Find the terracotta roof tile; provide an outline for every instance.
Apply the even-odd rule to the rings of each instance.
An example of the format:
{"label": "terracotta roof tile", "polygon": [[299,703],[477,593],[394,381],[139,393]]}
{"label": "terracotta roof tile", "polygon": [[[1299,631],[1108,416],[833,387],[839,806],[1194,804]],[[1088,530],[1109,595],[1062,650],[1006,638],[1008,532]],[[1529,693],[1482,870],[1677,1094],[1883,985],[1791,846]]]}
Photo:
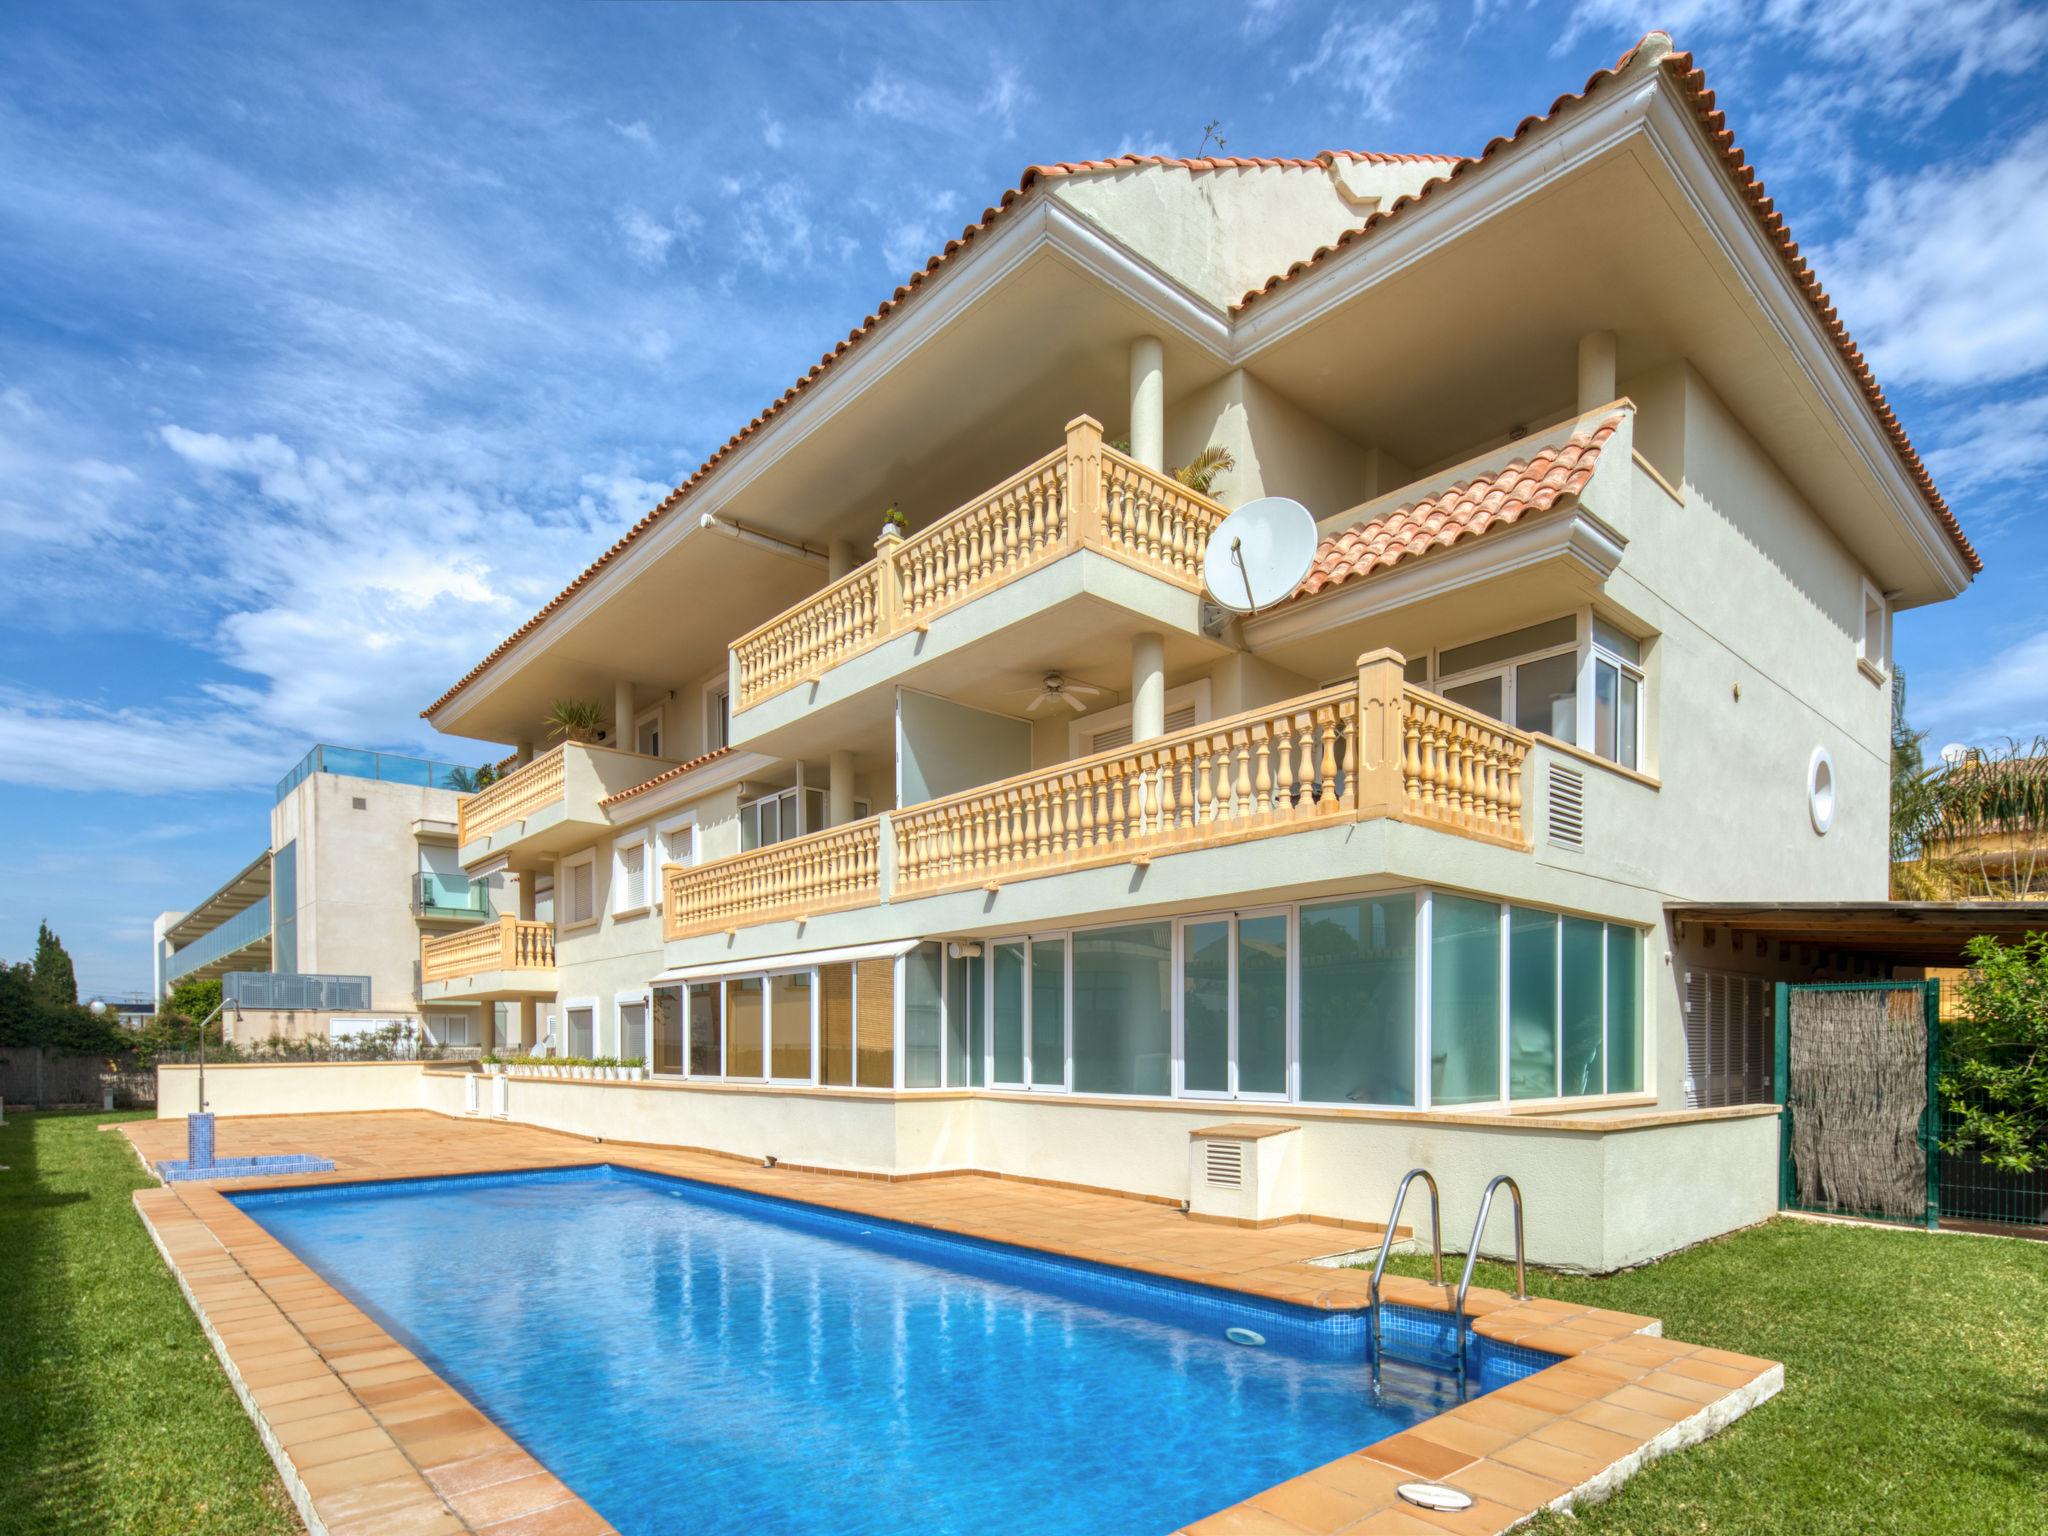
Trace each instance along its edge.
{"label": "terracotta roof tile", "polygon": [[1582,418],[1568,435],[1551,441],[1501,467],[1385,512],[1323,540],[1295,597],[1309,596],[1409,559],[1518,522],[1526,513],[1543,511],[1582,491],[1594,473],[1606,443],[1625,418],[1618,412],[1596,423]]}
{"label": "terracotta roof tile", "polygon": [[603,798],[599,802],[601,807],[614,805],[674,780],[694,770],[731,753],[735,749],[723,747],[676,765],[637,785]]}
{"label": "terracotta roof tile", "polygon": [[1372,163],[1456,163],[1457,157],[1326,150],[1313,159],[1258,159],[1237,157],[1185,158],[1128,155],[1099,160],[1032,165],[1024,170],[1017,185],[909,278],[792,385],[706,459],[700,467],[640,519],[568,585],[420,714],[428,719],[583,588],[605,566],[676,507],[726,459],[816,383],[838,359],[866,339],[929,282],[953,258],[990,230],[1041,182],[1067,176],[1160,165],[1200,172],[1231,169],[1325,167],[1336,158]]}
{"label": "terracotta roof tile", "polygon": [[[1982,571],[1982,561],[1936,486],[1818,279],[1731,132],[1691,54],[1668,51],[1654,61],[1680,88],[1750,209],[1855,376],[1879,424],[1923,498],[1972,572]],[[1525,117],[1511,135],[1495,138],[1475,157],[1461,160],[1414,195],[1402,197],[1247,295],[1232,309],[1238,315],[1262,298],[1440,192],[1444,188],[1621,76],[1645,49],[1671,46],[1668,35],[1653,32],[1645,36],[1610,68],[1594,73],[1580,93],[1560,96],[1545,115]]]}

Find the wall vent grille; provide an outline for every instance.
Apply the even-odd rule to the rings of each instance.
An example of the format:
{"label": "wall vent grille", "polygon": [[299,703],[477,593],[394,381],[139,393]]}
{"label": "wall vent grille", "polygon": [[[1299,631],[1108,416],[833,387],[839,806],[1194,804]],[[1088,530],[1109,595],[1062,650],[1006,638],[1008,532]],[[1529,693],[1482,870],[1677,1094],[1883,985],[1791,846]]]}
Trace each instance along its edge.
{"label": "wall vent grille", "polygon": [[1211,1187],[1237,1189],[1242,1187],[1244,1178],[1245,1143],[1232,1141],[1210,1140],[1205,1143],[1205,1180]]}
{"label": "wall vent grille", "polygon": [[1584,834],[1584,776],[1580,771],[1553,764],[1548,769],[1547,819],[1548,837],[1554,844],[1576,850],[1583,848]]}

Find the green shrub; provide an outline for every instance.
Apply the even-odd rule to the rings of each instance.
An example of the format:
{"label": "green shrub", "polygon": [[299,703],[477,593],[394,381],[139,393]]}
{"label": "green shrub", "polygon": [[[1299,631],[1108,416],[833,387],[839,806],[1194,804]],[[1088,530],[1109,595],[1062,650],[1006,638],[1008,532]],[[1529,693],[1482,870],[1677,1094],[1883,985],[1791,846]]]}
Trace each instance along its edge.
{"label": "green shrub", "polygon": [[1973,938],[1966,950],[1972,964],[1958,985],[1959,1016],[1944,1025],[1944,1068],[1939,1085],[1942,1104],[1955,1123],[1943,1150],[1974,1155],[1988,1166],[2010,1173],[2027,1174],[2048,1166],[2048,933],[2033,933],[2007,946],[1990,937]]}

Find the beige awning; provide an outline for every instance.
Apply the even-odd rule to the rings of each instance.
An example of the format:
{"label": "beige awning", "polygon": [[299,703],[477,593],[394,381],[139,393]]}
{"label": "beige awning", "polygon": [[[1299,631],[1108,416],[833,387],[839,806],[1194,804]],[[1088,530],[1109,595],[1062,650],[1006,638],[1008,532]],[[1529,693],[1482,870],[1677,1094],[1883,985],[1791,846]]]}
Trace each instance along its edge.
{"label": "beige awning", "polygon": [[923,939],[909,939],[877,943],[673,968],[652,978],[650,985],[722,979],[731,976],[800,969],[814,966],[852,963],[873,959],[893,959],[916,947]]}

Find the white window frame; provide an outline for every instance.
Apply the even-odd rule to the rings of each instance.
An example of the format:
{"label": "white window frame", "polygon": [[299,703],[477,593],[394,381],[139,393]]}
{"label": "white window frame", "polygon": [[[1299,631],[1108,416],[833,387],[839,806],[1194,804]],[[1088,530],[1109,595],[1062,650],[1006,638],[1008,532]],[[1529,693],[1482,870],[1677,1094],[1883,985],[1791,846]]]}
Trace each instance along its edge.
{"label": "white window frame", "polygon": [[637,1005],[643,1009],[643,1031],[647,1036],[643,1049],[643,1063],[649,1066],[651,1072],[652,1050],[652,1021],[651,988],[615,992],[613,999],[610,1050],[597,1052],[620,1058],[624,1056],[623,1033],[623,1008]]}
{"label": "white window frame", "polygon": [[[1461,673],[1445,674],[1441,667],[1445,649],[1458,649],[1493,637],[1481,634],[1451,647],[1433,647],[1428,659],[1429,689],[1447,696],[1451,690],[1496,677],[1501,678],[1502,722],[1511,725],[1517,712],[1516,673],[1522,665],[1574,653],[1577,661],[1574,716],[1575,740],[1567,744],[1629,772],[1646,772],[1647,719],[1650,713],[1646,667],[1600,644],[1595,635],[1596,616],[1589,606],[1571,611],[1576,623],[1576,639],[1505,658]],[[1611,665],[1624,678],[1635,682],[1637,693],[1633,766],[1623,762],[1619,753],[1610,759],[1599,751],[1597,740],[1597,669],[1600,664]],[[1612,620],[1599,620],[1618,628]]]}
{"label": "white window frame", "polygon": [[[663,750],[666,722],[664,716],[665,700],[644,709],[633,717],[633,750],[642,755],[659,757],[664,756]],[[655,742],[652,752],[642,745],[642,731],[650,720],[655,724]]]}
{"label": "white window frame", "polygon": [[[612,848],[612,917],[619,918],[643,916],[657,909],[655,890],[658,881],[650,832],[644,828],[615,839]],[[627,850],[635,847],[641,849],[641,901],[632,905],[624,905],[628,895],[624,855]]]}
{"label": "white window frame", "polygon": [[[1587,610],[1583,627],[1586,653],[1580,669],[1579,712],[1581,746],[1595,757],[1632,772],[1643,772],[1648,689],[1643,667],[1600,643],[1594,636],[1591,611]],[[1633,763],[1625,763],[1620,755],[1621,743],[1618,734],[1615,756],[1610,758],[1601,753],[1597,739],[1597,673],[1601,664],[1614,667],[1620,681],[1632,681],[1636,688]],[[1620,696],[1618,683],[1617,710]]]}
{"label": "white window frame", "polygon": [[697,864],[700,857],[700,834],[697,811],[692,811],[658,821],[653,829],[653,842],[649,854],[653,867],[650,894],[652,911],[662,911],[665,897],[665,881],[660,873],[667,864],[673,863],[687,867]]}
{"label": "white window frame", "polygon": [[[703,721],[703,751],[708,753],[730,745],[731,714],[730,695],[731,686],[729,673],[721,672],[705,681],[702,687]],[[720,710],[717,702],[722,699],[726,701],[723,711],[723,728],[719,728]]]}
{"label": "white window frame", "polygon": [[[1068,724],[1068,754],[1070,758],[1084,756],[1086,739],[1132,723],[1135,705],[1127,703],[1076,717]],[[1207,677],[1166,691],[1162,714],[1168,717],[1192,704],[1194,725],[1200,725],[1213,718],[1211,684]]]}
{"label": "white window frame", "polygon": [[[1875,682],[1888,682],[1891,672],[1892,606],[1883,592],[1865,577],[1860,583],[1859,632],[1857,654],[1858,667]],[[1873,629],[1873,608],[1875,612],[1875,624]]]}
{"label": "white window frame", "polygon": [[1502,703],[1502,723],[1512,726],[1517,712],[1516,672],[1524,665],[1565,655],[1576,655],[1580,661],[1575,687],[1577,695],[1574,704],[1576,732],[1583,741],[1587,733],[1587,724],[1585,679],[1587,671],[1581,640],[1575,640],[1520,654],[1458,674],[1444,676],[1430,686],[1435,691],[1448,697],[1450,690],[1497,677],[1501,679]]}
{"label": "white window frame", "polygon": [[570,1047],[572,1025],[570,1021],[571,1014],[580,1009],[587,1009],[591,1015],[591,1043],[590,1056],[603,1055],[602,1045],[604,1021],[600,997],[590,996],[566,999],[561,1003],[560,1028],[556,1054],[564,1056],[576,1054]]}
{"label": "white window frame", "polygon": [[[1190,914],[1174,919],[1171,990],[1173,1071],[1171,1097],[1213,1102],[1286,1103],[1298,1092],[1298,1028],[1297,981],[1298,915],[1295,906],[1271,905],[1212,913]],[[1242,920],[1279,916],[1285,920],[1286,936],[1285,993],[1286,1085],[1279,1093],[1250,1093],[1241,1088],[1239,1072],[1239,925]],[[1186,1019],[1185,1014],[1186,928],[1223,922],[1227,928],[1226,1007],[1227,1086],[1223,1091],[1189,1090],[1185,1084]]]}
{"label": "white window frame", "polygon": [[[995,945],[1011,943],[1023,945],[1022,992],[1023,1083],[1000,1084],[1001,1090],[1037,1093],[1068,1093],[1072,1079],[1072,978],[1073,950],[1071,930],[1045,931],[1029,934],[1015,934],[981,942],[989,961],[984,968],[985,1038],[984,1082],[992,1089],[998,1088],[993,1075],[993,1058],[995,1053],[993,999],[995,980],[992,951]],[[1058,941],[1062,946],[1062,996],[1063,1070],[1060,1082],[1037,1082],[1033,1070],[1035,945]],[[898,989],[899,1041],[901,1028],[902,992]]]}
{"label": "white window frame", "polygon": [[[594,846],[560,858],[556,872],[553,892],[556,911],[556,926],[558,933],[576,932],[598,927],[605,909],[603,895],[598,889],[596,873],[598,852]],[[573,898],[574,885],[573,870],[586,865],[590,868],[592,890],[591,913],[587,918],[570,921],[569,907]]]}

